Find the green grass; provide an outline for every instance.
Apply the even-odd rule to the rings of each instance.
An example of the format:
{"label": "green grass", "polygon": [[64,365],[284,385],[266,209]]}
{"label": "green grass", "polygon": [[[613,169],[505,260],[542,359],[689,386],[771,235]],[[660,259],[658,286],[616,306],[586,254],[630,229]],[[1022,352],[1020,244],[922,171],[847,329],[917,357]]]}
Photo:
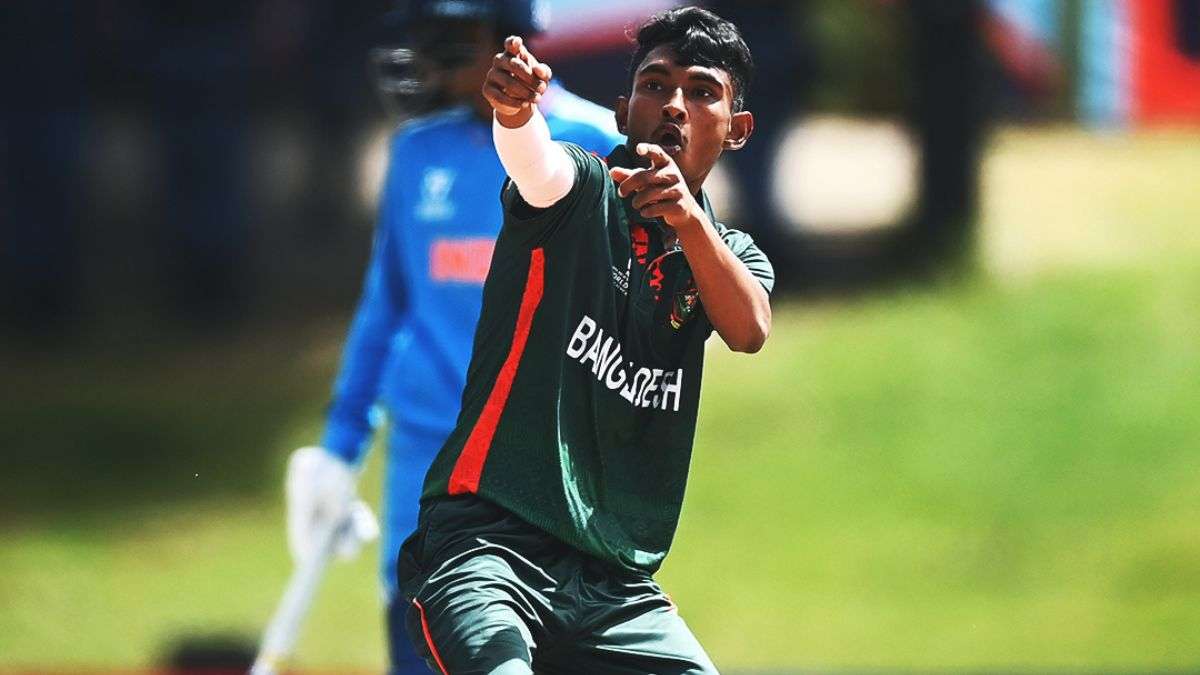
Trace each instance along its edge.
{"label": "green grass", "polygon": [[779,316],[771,345],[761,359],[726,355],[711,359],[695,466],[676,549],[661,576],[704,642],[722,662],[744,666],[900,667],[913,669],[1011,667],[1144,669],[1200,664],[1200,544],[1194,529],[1200,510],[1200,322],[1200,272],[1182,266],[1170,269],[1075,274],[1013,289],[982,286],[878,298],[851,308],[789,311]]}
{"label": "green grass", "polygon": [[[1001,197],[1055,205],[1102,165],[1141,148],[1158,162],[1145,197],[1098,192],[1081,214],[1104,211],[1104,227],[1144,234],[1125,237],[1121,256],[1068,249],[1018,264],[985,256],[986,276],[953,286],[898,290],[855,301],[777,305],[774,335],[763,353],[749,358],[711,344],[692,476],[676,545],[659,577],[716,661],[726,669],[804,668],[1144,670],[1197,667],[1200,655],[1200,376],[1200,244],[1183,236],[1167,247],[1182,217],[1199,217],[1194,138],[1102,140],[1057,132],[1003,136],[986,167],[985,232],[1003,232],[1010,242],[1052,236]],[[20,364],[2,408],[6,419],[27,420],[0,434],[9,457],[49,457],[54,461],[17,463],[0,480],[0,666],[123,667],[147,665],[178,636],[222,632],[257,637],[287,577],[280,478],[287,451],[316,439],[344,318],[317,332],[267,335],[240,344],[104,357]],[[384,662],[373,548],[355,562],[334,567],[302,640],[299,664],[316,669],[377,668]],[[1012,183],[1020,166],[1041,167],[1048,148],[1075,148],[1033,184]],[[363,489],[376,500],[379,468],[376,456]],[[126,479],[123,467],[152,466]]]}

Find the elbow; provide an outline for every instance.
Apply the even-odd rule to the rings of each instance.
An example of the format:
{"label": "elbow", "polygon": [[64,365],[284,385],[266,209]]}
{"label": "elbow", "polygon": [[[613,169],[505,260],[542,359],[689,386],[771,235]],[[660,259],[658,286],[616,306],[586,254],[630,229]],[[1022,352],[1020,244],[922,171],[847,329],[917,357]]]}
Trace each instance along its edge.
{"label": "elbow", "polygon": [[752,354],[760,351],[765,344],[770,333],[771,325],[771,316],[769,306],[765,311],[756,313],[755,317],[748,322],[745,333],[729,344],[730,349],[737,352]]}
{"label": "elbow", "polygon": [[759,352],[766,343],[767,333],[754,333],[729,346],[734,351],[742,353],[753,354]]}
{"label": "elbow", "polygon": [[746,344],[740,351],[743,353],[754,354],[760,351],[765,344],[766,340],[766,336],[764,335]]}

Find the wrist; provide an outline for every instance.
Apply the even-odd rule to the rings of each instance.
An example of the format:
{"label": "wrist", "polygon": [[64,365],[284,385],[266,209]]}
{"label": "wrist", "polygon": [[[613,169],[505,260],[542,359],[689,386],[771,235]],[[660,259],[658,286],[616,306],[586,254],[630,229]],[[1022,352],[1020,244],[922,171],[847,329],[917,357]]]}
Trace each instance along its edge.
{"label": "wrist", "polygon": [[532,117],[534,111],[533,104],[520,108],[517,113],[510,115],[494,110],[494,118],[503,127],[512,129],[521,127],[528,123]]}
{"label": "wrist", "polygon": [[678,223],[669,223],[676,231],[680,237],[685,237],[694,233],[702,231],[707,225],[707,217],[705,213],[697,207],[687,209],[685,214]]}
{"label": "wrist", "polygon": [[365,432],[352,428],[347,428],[340,425],[330,424],[321,438],[319,446],[327,453],[333,456],[350,466],[356,466],[365,454],[372,439],[369,431]]}

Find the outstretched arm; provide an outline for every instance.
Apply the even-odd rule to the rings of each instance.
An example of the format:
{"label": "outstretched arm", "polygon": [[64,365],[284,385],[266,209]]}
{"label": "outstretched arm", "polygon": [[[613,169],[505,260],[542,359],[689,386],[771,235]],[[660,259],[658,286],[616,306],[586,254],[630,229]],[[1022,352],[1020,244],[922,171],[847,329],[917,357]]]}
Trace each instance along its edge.
{"label": "outstretched arm", "polygon": [[505,40],[504,51],[495,55],[483,87],[483,94],[494,109],[493,135],[497,152],[504,167],[525,201],[532,206],[542,209],[553,205],[568,194],[574,182],[574,165],[562,147],[552,141],[548,126],[535,105],[547,88],[551,77],[550,68],[536,59],[528,50],[520,37],[511,36]]}
{"label": "outstretched arm", "polygon": [[644,218],[661,218],[674,229],[693,273],[705,311],[717,332],[732,350],[751,353],[760,350],[770,333],[771,311],[767,292],[746,266],[721,239],[702,208],[696,201],[674,161],[656,144],[640,143],[636,152],[651,159],[651,167],[647,169],[612,168],[609,173],[619,184],[618,190],[622,197],[635,194],[632,205]]}

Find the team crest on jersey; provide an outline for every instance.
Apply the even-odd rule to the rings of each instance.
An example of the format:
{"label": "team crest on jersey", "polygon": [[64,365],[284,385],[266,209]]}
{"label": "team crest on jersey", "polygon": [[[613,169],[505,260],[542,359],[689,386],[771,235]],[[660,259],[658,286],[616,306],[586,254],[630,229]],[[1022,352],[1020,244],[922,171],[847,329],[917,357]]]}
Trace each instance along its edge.
{"label": "team crest on jersey", "polygon": [[452,218],[455,214],[455,207],[448,197],[456,175],[453,170],[445,167],[431,167],[426,169],[422,182],[421,200],[416,207],[417,214],[420,218],[428,220],[444,220]]}
{"label": "team crest on jersey", "polygon": [[676,330],[682,327],[692,315],[698,302],[698,289],[693,282],[684,289],[675,294],[669,319],[671,327]]}

